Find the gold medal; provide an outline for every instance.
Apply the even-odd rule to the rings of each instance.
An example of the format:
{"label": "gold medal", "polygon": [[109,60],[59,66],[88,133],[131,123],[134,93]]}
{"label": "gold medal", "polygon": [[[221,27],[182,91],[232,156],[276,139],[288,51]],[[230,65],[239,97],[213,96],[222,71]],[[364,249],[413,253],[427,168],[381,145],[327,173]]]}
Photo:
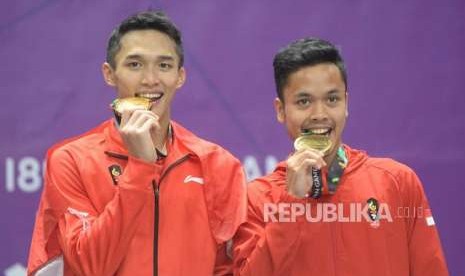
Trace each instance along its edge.
{"label": "gold medal", "polygon": [[294,142],[294,146],[295,150],[310,149],[314,149],[320,151],[321,151],[326,154],[329,149],[330,149],[332,144],[331,141],[328,136],[324,135],[308,134],[303,134],[297,138]]}
{"label": "gold medal", "polygon": [[124,98],[116,99],[111,103],[110,107],[114,110],[115,114],[121,116],[123,110],[128,109],[134,109],[141,108],[145,110],[149,110],[151,103],[150,99],[139,97],[127,97],[129,98]]}
{"label": "gold medal", "polygon": [[121,122],[122,112],[124,110],[139,109],[141,108],[145,110],[149,110],[151,106],[151,102],[149,99],[140,97],[126,97],[128,98],[123,98],[115,99],[110,105],[114,113],[118,126]]}

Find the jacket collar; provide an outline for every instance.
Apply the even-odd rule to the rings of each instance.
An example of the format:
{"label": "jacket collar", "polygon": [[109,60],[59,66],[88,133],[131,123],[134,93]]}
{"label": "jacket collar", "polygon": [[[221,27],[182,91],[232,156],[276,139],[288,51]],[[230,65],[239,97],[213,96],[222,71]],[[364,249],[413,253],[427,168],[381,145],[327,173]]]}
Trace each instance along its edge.
{"label": "jacket collar", "polygon": [[[171,141],[166,144],[168,155],[166,160],[178,159],[186,155],[193,155],[200,158],[203,154],[203,148],[198,137],[174,121],[170,121],[171,135]],[[105,142],[105,151],[108,155],[119,158],[127,159],[129,154],[123,142],[114,120],[110,119],[103,123]]]}

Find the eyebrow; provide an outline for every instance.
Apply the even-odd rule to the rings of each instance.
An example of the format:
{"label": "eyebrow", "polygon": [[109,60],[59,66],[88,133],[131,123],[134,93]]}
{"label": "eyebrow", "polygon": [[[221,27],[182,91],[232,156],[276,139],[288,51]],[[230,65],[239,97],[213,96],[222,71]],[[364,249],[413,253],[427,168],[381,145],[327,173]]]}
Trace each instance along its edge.
{"label": "eyebrow", "polygon": [[[299,92],[293,97],[296,98],[303,98],[312,97],[311,93],[303,91]],[[342,91],[335,89],[329,90],[331,91],[326,92],[326,95],[331,95],[340,94],[341,92]]]}
{"label": "eyebrow", "polygon": [[[169,55],[161,55],[157,57],[157,60],[167,61],[165,60],[173,61],[175,60],[173,56]],[[127,56],[126,55],[125,60],[134,59],[143,59],[143,56],[139,54],[131,54]]]}
{"label": "eyebrow", "polygon": [[175,58],[173,56],[169,55],[162,55],[157,57],[159,58],[157,59],[162,60],[173,60],[174,62]]}
{"label": "eyebrow", "polygon": [[141,55],[137,54],[132,54],[127,56],[126,55],[125,60],[132,59],[141,59],[142,57]]}
{"label": "eyebrow", "polygon": [[327,95],[329,95],[337,94],[341,93],[341,91],[336,89],[333,89],[329,91],[328,90]]}
{"label": "eyebrow", "polygon": [[297,98],[307,97],[311,97],[311,94],[307,92],[301,91],[302,92],[298,92],[295,96]]}

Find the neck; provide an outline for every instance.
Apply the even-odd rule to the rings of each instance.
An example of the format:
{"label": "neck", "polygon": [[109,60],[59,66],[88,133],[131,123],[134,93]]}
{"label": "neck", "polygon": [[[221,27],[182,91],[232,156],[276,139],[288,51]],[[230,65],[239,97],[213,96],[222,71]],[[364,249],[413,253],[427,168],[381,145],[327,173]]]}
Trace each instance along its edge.
{"label": "neck", "polygon": [[158,129],[153,130],[151,134],[153,145],[154,143],[155,148],[156,148],[161,151],[163,150],[166,143],[166,141],[168,137],[168,131],[170,122],[169,118],[165,120],[161,119],[159,122],[160,128]]}

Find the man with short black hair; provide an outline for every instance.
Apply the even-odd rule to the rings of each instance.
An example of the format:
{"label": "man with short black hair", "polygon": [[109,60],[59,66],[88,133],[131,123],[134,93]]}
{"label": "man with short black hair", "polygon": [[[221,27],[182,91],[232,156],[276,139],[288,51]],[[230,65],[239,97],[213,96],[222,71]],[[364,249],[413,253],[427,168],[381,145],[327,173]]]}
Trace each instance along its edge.
{"label": "man with short black hair", "polygon": [[232,273],[232,263],[226,253],[226,242],[231,239],[237,228],[245,219],[246,204],[244,175],[239,161],[221,147],[199,138],[171,119],[171,103],[176,92],[185,82],[186,74],[183,64],[183,50],[180,31],[163,12],[146,11],[127,18],[112,32],[107,49],[107,61],[101,66],[105,82],[116,89],[117,97],[112,106],[117,117],[80,136],[67,140],[52,147],[48,153],[44,188],[35,225],[28,266],[28,275],[223,275]]}
{"label": "man with short black hair", "polygon": [[248,188],[248,220],[239,229],[234,239],[235,275],[283,275],[287,276],[310,275],[326,276],[333,275],[440,276],[449,275],[434,221],[420,180],[410,168],[391,159],[369,157],[365,152],[353,149],[342,143],[341,138],[348,113],[347,75],[343,60],[338,51],[331,43],[317,38],[307,38],[295,41],[277,53],[273,62],[278,96],[274,103],[278,121],[284,124],[290,137],[294,142],[295,151],[270,174],[252,181]]}

